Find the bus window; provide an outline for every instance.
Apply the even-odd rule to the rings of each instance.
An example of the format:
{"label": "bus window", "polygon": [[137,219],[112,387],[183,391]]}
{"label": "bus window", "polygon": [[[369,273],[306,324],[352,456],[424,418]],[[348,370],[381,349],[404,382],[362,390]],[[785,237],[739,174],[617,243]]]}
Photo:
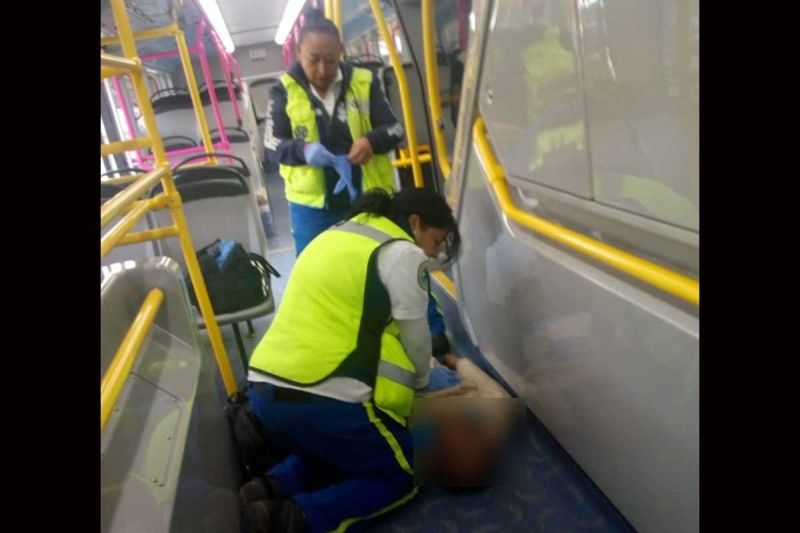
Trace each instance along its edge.
{"label": "bus window", "polygon": [[584,60],[594,196],[596,201],[695,231],[699,229],[699,184],[698,143],[699,121],[698,98],[699,18],[697,1],[679,2],[664,0],[656,2],[596,2],[583,6],[581,12],[584,40]]}
{"label": "bus window", "polygon": [[500,160],[510,175],[591,199],[591,192],[583,103],[578,69],[577,38],[577,24],[572,2],[563,0],[510,0],[495,4],[494,25],[488,37],[480,96],[480,107]]}

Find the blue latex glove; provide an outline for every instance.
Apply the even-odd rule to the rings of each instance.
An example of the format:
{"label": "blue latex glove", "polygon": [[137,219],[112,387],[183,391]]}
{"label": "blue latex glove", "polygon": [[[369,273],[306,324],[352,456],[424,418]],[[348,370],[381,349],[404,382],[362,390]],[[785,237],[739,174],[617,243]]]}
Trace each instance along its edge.
{"label": "blue latex glove", "polygon": [[334,157],[333,165],[340,177],[334,188],[333,193],[337,194],[347,187],[351,203],[357,198],[357,192],[352,180],[352,167],[347,155],[340,155]]}
{"label": "blue latex glove", "polygon": [[328,151],[324,146],[319,143],[307,143],[304,148],[304,156],[308,165],[320,168],[332,165],[334,162],[335,156]]}
{"label": "blue latex glove", "polygon": [[460,380],[455,372],[444,366],[435,366],[430,370],[428,386],[421,391],[426,392],[433,392],[449,388],[460,384]]}

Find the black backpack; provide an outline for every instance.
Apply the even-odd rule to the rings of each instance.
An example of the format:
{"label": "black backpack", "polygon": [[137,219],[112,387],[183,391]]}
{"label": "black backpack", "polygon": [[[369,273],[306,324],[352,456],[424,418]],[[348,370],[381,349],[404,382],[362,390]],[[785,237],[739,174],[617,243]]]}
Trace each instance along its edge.
{"label": "black backpack", "polygon": [[241,470],[243,483],[258,476],[263,476],[267,470],[284,459],[287,454],[269,443],[258,419],[251,411],[249,397],[250,389],[246,382],[239,385],[239,389],[229,398],[225,410],[231,433],[235,451]]}
{"label": "black backpack", "polygon": [[[270,274],[280,277],[279,273],[260,255],[253,253],[248,253],[240,243],[222,237],[197,252],[197,258],[205,281],[208,294],[215,314],[231,313],[259,305],[269,298],[271,289]],[[193,285],[187,274],[186,281],[192,304],[199,308]]]}

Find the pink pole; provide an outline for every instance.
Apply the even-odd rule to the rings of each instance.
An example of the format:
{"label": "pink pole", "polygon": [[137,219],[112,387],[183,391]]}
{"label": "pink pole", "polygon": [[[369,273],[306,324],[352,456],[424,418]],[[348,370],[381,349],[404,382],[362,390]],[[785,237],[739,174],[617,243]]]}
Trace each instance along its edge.
{"label": "pink pole", "polygon": [[154,59],[173,57],[180,55],[179,51],[177,49],[171,50],[159,52],[156,52],[140,56],[141,61],[148,61]]}
{"label": "pink pole", "polygon": [[293,43],[293,36],[290,34],[287,39],[284,43],[282,50],[282,59],[284,68],[288,69],[291,64],[292,53]]}
{"label": "pink pole", "polygon": [[[174,150],[166,152],[167,157],[170,158],[181,156],[186,156],[197,153],[202,153],[206,152],[205,147],[200,146],[196,147]],[[153,169],[154,155],[145,155],[143,160],[142,167],[145,170],[149,170]],[[217,151],[218,149],[225,150],[226,147],[221,143],[217,143],[213,145],[214,151]],[[221,154],[220,158],[225,158],[225,156]],[[229,158],[230,161],[233,161]]]}
{"label": "pink pole", "polygon": [[[229,54],[230,61],[233,66],[234,73],[238,82],[239,87],[243,90],[243,83],[240,68],[237,60],[233,54]],[[238,99],[237,101],[237,110],[238,108]]]}
{"label": "pink pole", "polygon": [[234,81],[233,76],[238,77],[238,85],[241,91],[243,86],[238,64],[233,54],[227,53],[223,47],[223,51],[225,54],[226,60],[228,67],[226,71],[229,83],[229,90],[231,93],[231,98],[234,103],[234,110],[238,121],[241,127],[242,122],[240,109],[238,100],[235,96],[235,91],[233,91]]}
{"label": "pink pole", "polygon": [[[234,113],[238,126],[241,127],[242,123],[241,115],[239,111],[238,102],[235,95],[230,74],[230,65],[227,53],[218,36],[212,31],[210,33],[219,57],[221,67],[223,71],[228,92],[234,111]],[[213,89],[216,93],[216,88]]]}
{"label": "pink pole", "polygon": [[231,55],[231,61],[234,67],[235,74],[238,81],[240,88],[243,85],[242,78],[238,61],[235,57]]}
{"label": "pink pole", "polygon": [[457,0],[456,4],[458,29],[459,47],[462,51],[466,51],[468,36],[468,18],[470,9],[467,4],[467,0]]}
{"label": "pink pole", "polygon": [[197,38],[197,42],[196,46],[199,50],[198,54],[206,82],[208,92],[211,102],[213,114],[217,123],[221,141],[228,152],[230,151],[230,147],[218,103],[216,93],[206,55],[205,48],[202,41],[203,34],[205,30],[205,20],[202,18],[198,25]]}

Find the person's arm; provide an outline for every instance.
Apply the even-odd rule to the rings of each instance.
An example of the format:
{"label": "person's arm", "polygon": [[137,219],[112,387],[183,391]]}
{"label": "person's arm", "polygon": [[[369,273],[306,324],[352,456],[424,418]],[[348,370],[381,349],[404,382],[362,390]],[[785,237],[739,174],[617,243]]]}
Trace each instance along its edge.
{"label": "person's arm", "polygon": [[371,144],[373,153],[384,154],[397,147],[403,139],[404,129],[393,113],[380,84],[378,77],[374,74],[370,89],[370,117],[372,129],[366,136]]}
{"label": "person's arm", "polygon": [[381,250],[378,259],[378,267],[381,280],[389,293],[392,315],[400,330],[400,341],[405,351],[415,368],[415,388],[423,388],[427,386],[431,362],[432,348],[431,336],[427,318],[428,295],[427,276],[422,276],[420,270],[426,267],[427,259],[422,251],[415,245],[407,241],[398,241],[386,244]]}
{"label": "person's arm", "polygon": [[432,347],[430,331],[426,317],[413,320],[396,320],[400,330],[400,340],[408,356],[415,368],[415,378],[414,389],[420,389],[427,388],[431,363]]}
{"label": "person's arm", "polygon": [[293,140],[291,122],[286,112],[287,93],[285,88],[280,82],[270,88],[270,97],[266,114],[264,140],[265,159],[277,164],[298,166],[307,164],[304,154],[304,148],[306,143],[302,140]]}

